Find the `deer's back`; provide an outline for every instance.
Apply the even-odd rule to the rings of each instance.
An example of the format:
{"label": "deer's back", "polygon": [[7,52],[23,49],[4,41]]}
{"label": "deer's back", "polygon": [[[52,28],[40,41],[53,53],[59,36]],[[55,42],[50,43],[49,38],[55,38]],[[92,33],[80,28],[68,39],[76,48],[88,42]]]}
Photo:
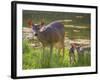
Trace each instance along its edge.
{"label": "deer's back", "polygon": [[41,35],[40,33],[40,40],[42,43],[49,44],[53,44],[58,42],[62,42],[64,39],[64,27],[62,23],[60,22],[53,22],[48,25],[42,28],[40,31]]}

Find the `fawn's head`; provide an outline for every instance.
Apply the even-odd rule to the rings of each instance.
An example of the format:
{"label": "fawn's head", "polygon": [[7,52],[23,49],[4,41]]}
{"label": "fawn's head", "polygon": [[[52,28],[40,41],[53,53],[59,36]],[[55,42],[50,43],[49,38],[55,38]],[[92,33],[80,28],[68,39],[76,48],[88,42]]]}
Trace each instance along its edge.
{"label": "fawn's head", "polygon": [[35,24],[31,21],[33,20],[28,20],[28,25],[31,29],[32,27],[32,29],[34,36],[37,36],[39,31],[44,25],[44,21],[42,20],[40,24]]}

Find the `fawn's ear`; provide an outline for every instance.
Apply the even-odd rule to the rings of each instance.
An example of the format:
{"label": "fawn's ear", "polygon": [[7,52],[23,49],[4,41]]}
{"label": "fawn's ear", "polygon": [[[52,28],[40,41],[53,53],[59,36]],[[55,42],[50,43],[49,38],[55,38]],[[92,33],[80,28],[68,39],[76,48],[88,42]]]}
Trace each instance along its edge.
{"label": "fawn's ear", "polygon": [[26,22],[28,23],[28,27],[30,27],[31,28],[33,24],[32,20],[30,19]]}

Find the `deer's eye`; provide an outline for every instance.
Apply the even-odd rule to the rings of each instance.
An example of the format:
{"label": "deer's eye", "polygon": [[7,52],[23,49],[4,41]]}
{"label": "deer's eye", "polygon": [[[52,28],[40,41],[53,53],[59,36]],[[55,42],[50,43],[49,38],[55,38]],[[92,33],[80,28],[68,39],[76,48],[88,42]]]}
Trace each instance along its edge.
{"label": "deer's eye", "polygon": [[37,33],[33,34],[36,36],[37,36]]}

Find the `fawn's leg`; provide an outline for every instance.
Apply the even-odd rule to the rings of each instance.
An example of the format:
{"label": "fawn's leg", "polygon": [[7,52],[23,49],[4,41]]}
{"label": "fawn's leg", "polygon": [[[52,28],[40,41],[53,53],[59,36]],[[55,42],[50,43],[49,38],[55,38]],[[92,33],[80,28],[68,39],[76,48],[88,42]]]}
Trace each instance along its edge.
{"label": "fawn's leg", "polygon": [[76,62],[75,55],[75,53],[73,53],[73,63]]}
{"label": "fawn's leg", "polygon": [[72,60],[71,57],[71,53],[69,51],[69,55],[70,65],[72,61],[70,60]]}

